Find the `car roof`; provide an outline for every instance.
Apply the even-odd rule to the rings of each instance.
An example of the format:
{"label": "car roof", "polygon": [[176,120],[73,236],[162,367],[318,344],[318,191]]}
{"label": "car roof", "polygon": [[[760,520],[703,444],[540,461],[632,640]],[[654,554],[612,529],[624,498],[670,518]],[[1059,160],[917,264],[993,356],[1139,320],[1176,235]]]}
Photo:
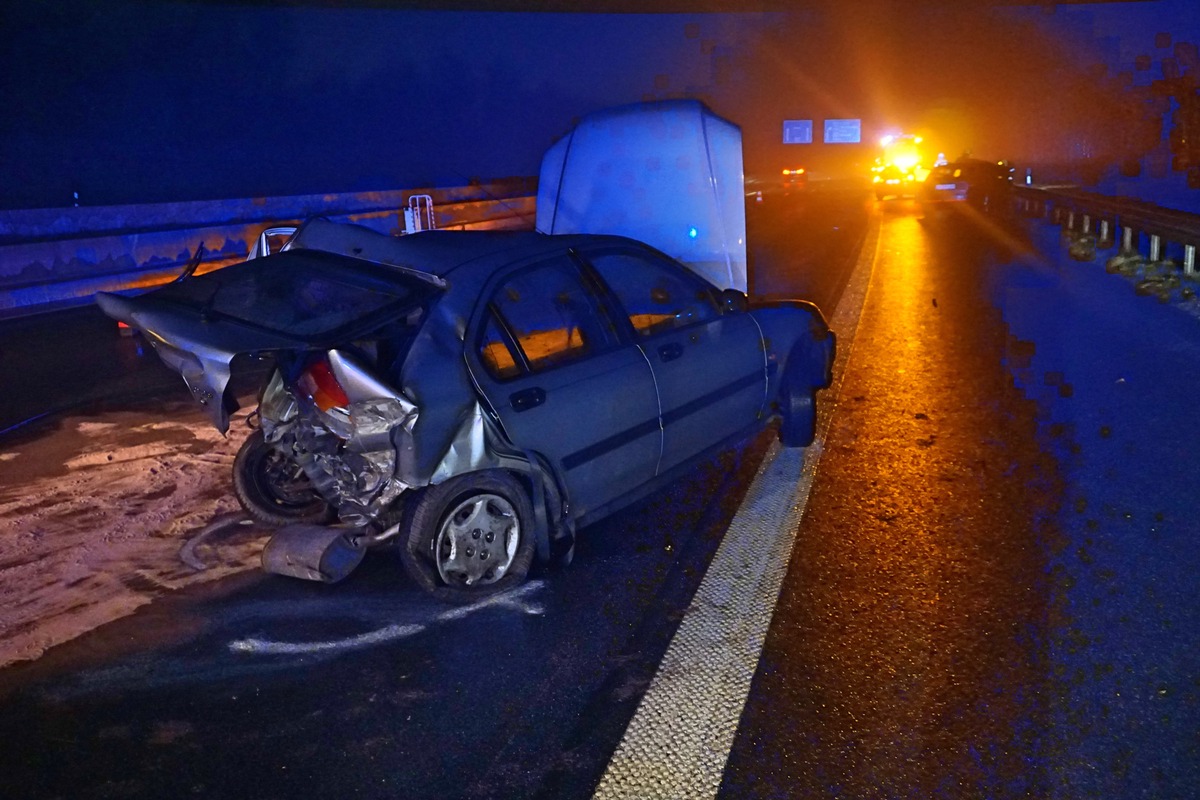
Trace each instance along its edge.
{"label": "car roof", "polygon": [[489,231],[433,230],[399,236],[391,236],[357,224],[337,223],[317,218],[304,223],[286,249],[308,249],[335,253],[429,274],[444,278],[457,271],[459,278],[489,274],[497,267],[569,248],[600,244],[640,244],[624,237],[595,234],[545,234],[533,231]]}
{"label": "car roof", "polygon": [[408,265],[443,277],[463,266],[482,261],[490,263],[501,262],[506,263],[543,252],[562,248],[562,238],[529,231],[476,231],[432,230],[394,238],[396,255],[403,255]]}

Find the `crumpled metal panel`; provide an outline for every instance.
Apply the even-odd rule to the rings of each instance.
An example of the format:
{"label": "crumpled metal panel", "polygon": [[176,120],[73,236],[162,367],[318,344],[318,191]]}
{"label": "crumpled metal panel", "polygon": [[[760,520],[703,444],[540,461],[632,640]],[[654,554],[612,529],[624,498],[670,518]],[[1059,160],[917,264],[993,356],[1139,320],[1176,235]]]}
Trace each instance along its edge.
{"label": "crumpled metal panel", "polygon": [[369,452],[357,452],[346,447],[344,439],[330,432],[315,414],[305,413],[290,427],[295,459],[318,492],[337,508],[339,518],[344,522],[363,527],[376,519],[409,485],[395,479],[396,451],[390,447]]}
{"label": "crumpled metal panel", "polygon": [[345,452],[337,456],[322,454],[314,459],[315,465],[333,478],[336,489],[339,519],[346,523],[362,527],[373,521],[405,491],[410,487],[394,478],[396,460],[394,451],[389,449],[365,453]]}
{"label": "crumpled metal panel", "polygon": [[476,400],[463,415],[456,433],[440,462],[428,480],[429,484],[437,484],[457,475],[484,469],[516,469],[527,472],[537,465],[530,464],[527,454],[513,448],[507,441],[492,418]]}
{"label": "crumpled metal panel", "polygon": [[339,518],[344,522],[363,527],[373,521],[412,485],[397,477],[398,447],[393,444],[394,440],[411,438],[410,428],[416,417],[414,404],[394,398],[375,398],[353,404],[349,407],[347,436],[330,430],[327,418],[311,411],[302,415],[294,427],[298,461],[318,491],[337,507]]}
{"label": "crumpled metal panel", "polygon": [[462,473],[497,467],[500,463],[489,446],[489,431],[490,421],[477,400],[464,417],[440,462],[430,478],[430,483],[437,484]]}
{"label": "crumpled metal panel", "polygon": [[188,352],[167,343],[152,331],[146,331],[146,338],[165,365],[179,373],[195,399],[203,408],[216,428],[223,434],[228,431],[229,419],[225,396],[225,391],[231,375],[231,357],[223,353],[210,351],[206,348],[195,348],[195,352]]}
{"label": "crumpled metal panel", "polygon": [[394,434],[402,431],[410,435],[418,417],[416,406],[402,397],[372,399],[353,403],[349,408],[350,435],[347,439],[347,447],[357,452],[365,453],[392,447]]}
{"label": "crumpled metal panel", "polygon": [[[387,392],[395,396],[369,398],[351,403],[345,411],[322,413],[311,407],[302,408],[276,371],[269,382],[259,406],[260,418],[266,440],[291,450],[293,456],[320,494],[337,508],[341,521],[362,527],[372,522],[405,491],[413,485],[399,477],[397,466],[403,454],[411,450],[411,432],[418,414],[416,405],[398,393],[362,378],[350,383],[355,393]],[[347,361],[338,361],[342,369],[347,369]]]}
{"label": "crumpled metal panel", "polygon": [[376,399],[393,399],[406,406],[409,411],[415,412],[415,405],[401,392],[377,379],[371,372],[362,366],[354,356],[340,349],[332,349],[327,354],[330,366],[339,384],[346,393],[351,402],[355,402]]}
{"label": "crumpled metal panel", "polygon": [[181,374],[196,400],[201,403],[215,427],[222,433],[226,433],[229,426],[228,411],[237,404],[225,395],[230,375],[230,363],[238,353],[295,348],[295,341],[287,337],[254,329],[241,324],[208,322],[193,312],[179,309],[152,295],[134,298],[101,293],[96,295],[96,302],[107,315],[143,332],[164,363]]}
{"label": "crumpled metal panel", "polygon": [[277,442],[287,430],[287,423],[295,420],[299,413],[299,405],[296,399],[287,389],[281,373],[275,369],[264,391],[258,407],[258,418],[266,442],[271,443]]}

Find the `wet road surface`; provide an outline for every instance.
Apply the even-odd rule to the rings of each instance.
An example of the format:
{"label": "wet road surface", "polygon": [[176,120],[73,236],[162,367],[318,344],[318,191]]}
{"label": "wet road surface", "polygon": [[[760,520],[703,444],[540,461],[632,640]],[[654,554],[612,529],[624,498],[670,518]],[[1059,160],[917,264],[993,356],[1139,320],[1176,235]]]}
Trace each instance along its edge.
{"label": "wet road surface", "polygon": [[1136,798],[1194,797],[1200,776],[1200,587],[1195,579],[1198,525],[1190,499],[1200,431],[1183,421],[1199,387],[1200,307],[1175,308],[1135,296],[1129,281],[1065,259],[1056,228],[1030,225],[1038,256],[1018,254],[1023,242],[992,222],[948,227],[926,224],[885,205],[874,274],[787,576],[718,796],[725,798]]}
{"label": "wet road surface", "polygon": [[1035,405],[1016,388],[1004,365],[1006,337],[999,311],[990,305],[981,271],[990,255],[975,238],[930,230],[912,215],[884,215],[872,283],[790,569],[727,771],[722,797],[1016,797],[1043,794],[1028,760],[1045,719],[1039,680],[1045,666],[1038,633],[1046,616],[1047,592],[1042,544],[1051,534],[1048,518],[1061,493],[1055,462],[1038,445]]}
{"label": "wet road surface", "polygon": [[[1179,373],[1200,357],[1196,320],[1174,321],[1164,334],[1160,307],[1138,306],[1127,327],[1109,325],[1078,277],[1050,264],[1020,261],[976,227],[924,225],[906,202],[881,204],[874,272],[780,598],[735,739],[719,797],[1188,797],[1200,776],[1200,653],[1190,496],[1178,480],[1200,442],[1177,418],[1197,380],[1157,381],[1144,348],[1166,342],[1163,369]],[[467,609],[440,607],[401,582],[394,560],[380,553],[337,588],[248,574],[189,592],[162,593],[146,609],[0,674],[0,736],[7,742],[0,797],[291,796],[303,793],[371,797],[590,797],[638,705],[769,443],[768,432],[585,534],[571,568],[541,571],[517,596]],[[780,267],[767,272],[757,252],[756,291],[814,296],[828,312],[838,302],[863,231],[860,197],[754,210],[750,235]],[[1075,330],[1112,329],[1096,354]],[[1142,366],[1105,372],[1105,355]],[[1138,401],[1154,402],[1154,414],[1129,413]]]}

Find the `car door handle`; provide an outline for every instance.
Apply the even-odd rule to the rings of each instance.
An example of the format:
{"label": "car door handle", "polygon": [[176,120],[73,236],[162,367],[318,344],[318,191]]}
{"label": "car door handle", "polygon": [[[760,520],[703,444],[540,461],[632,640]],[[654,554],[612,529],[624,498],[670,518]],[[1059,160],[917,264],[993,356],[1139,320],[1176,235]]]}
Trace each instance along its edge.
{"label": "car door handle", "polygon": [[546,394],[544,390],[538,387],[533,387],[513,393],[510,397],[510,403],[515,412],[520,412],[531,409],[544,403],[546,398]]}
{"label": "car door handle", "polygon": [[659,346],[658,352],[662,361],[667,362],[680,358],[683,354],[683,346],[677,342],[673,342]]}

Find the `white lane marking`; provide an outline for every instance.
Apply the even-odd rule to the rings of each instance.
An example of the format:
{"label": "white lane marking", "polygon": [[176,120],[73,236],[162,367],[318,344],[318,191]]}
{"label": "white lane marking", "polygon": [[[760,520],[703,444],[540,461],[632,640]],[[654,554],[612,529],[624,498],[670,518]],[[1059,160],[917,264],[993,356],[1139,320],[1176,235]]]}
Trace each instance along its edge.
{"label": "white lane marking", "polygon": [[540,605],[526,602],[525,598],[543,586],[542,581],[533,581],[509,591],[490,596],[466,606],[449,609],[438,614],[428,623],[394,624],[369,632],[341,639],[303,642],[285,642],[253,638],[241,639],[230,642],[228,646],[231,651],[240,653],[273,655],[282,654],[305,654],[356,649],[410,637],[425,630],[432,625],[462,619],[473,613],[489,607],[498,607],[531,615],[544,615],[544,608]]}
{"label": "white lane marking", "polygon": [[873,217],[860,256],[830,324],[839,335],[835,384],[828,392],[835,402],[824,404],[816,441],[806,450],[784,449],[773,443],[719,548],[652,681],[593,795],[599,800],[622,798],[678,800],[716,797],[790,557],[792,547],[817,466],[870,283],[878,248],[878,220]]}
{"label": "white lane marking", "polygon": [[425,630],[426,626],[422,624],[410,624],[408,625],[393,625],[360,635],[336,640],[301,642],[292,643],[251,638],[233,641],[229,645],[230,651],[257,654],[302,654],[341,650],[348,650],[360,648],[410,636]]}

